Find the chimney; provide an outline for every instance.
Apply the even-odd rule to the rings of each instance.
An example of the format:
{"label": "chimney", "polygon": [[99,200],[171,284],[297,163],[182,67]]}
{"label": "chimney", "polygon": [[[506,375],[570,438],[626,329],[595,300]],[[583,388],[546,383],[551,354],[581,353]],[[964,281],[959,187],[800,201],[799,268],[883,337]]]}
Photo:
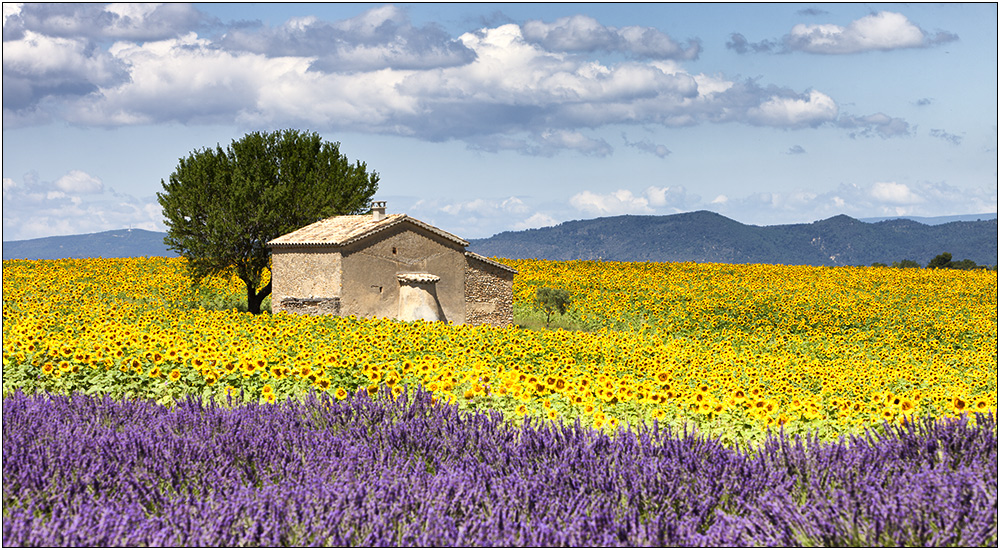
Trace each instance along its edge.
{"label": "chimney", "polygon": [[386,201],[374,201],[371,208],[372,210],[372,217],[374,221],[380,221],[385,218],[386,205]]}

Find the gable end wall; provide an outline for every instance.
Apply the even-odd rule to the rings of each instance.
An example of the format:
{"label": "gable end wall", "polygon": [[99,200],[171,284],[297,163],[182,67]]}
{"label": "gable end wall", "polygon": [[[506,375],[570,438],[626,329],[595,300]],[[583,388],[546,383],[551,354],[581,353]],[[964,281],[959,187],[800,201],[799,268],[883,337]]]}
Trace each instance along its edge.
{"label": "gable end wall", "polygon": [[342,314],[370,318],[399,318],[401,284],[396,275],[402,273],[427,273],[441,278],[431,286],[440,320],[457,324],[465,324],[464,281],[465,258],[463,247],[444,239],[413,224],[403,223],[342,248],[343,261]]}
{"label": "gable end wall", "polygon": [[477,325],[508,326],[513,324],[513,273],[489,264],[472,257],[467,257],[465,284],[466,312],[466,325]]}

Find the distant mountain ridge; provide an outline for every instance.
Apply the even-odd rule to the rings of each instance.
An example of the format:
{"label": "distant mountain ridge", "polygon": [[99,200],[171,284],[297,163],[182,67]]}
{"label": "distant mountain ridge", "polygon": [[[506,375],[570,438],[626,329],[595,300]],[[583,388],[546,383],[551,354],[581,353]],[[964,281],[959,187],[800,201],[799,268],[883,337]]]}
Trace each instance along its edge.
{"label": "distant mountain ridge", "polygon": [[[471,239],[469,250],[488,256],[558,260],[583,259],[587,260],[676,262],[761,263],[795,265],[870,265],[875,262],[888,263],[909,259],[924,265],[941,252],[950,252],[955,260],[969,259],[981,265],[997,266],[998,246],[996,214],[975,215],[981,221],[957,221],[930,225],[907,219],[897,219],[868,223],[843,215],[806,224],[763,226],[746,225],[713,212],[700,211],[666,216],[619,216],[565,222],[553,227],[501,233],[485,239]],[[162,242],[167,233],[133,229],[123,229],[98,233],[3,242],[3,259],[49,259],[103,257],[178,256]]]}
{"label": "distant mountain ridge", "polygon": [[868,265],[877,262],[889,263],[909,259],[924,265],[941,252],[950,252],[955,260],[969,259],[981,265],[996,266],[998,257],[997,218],[979,221],[959,221],[930,226],[912,220],[898,219],[868,223],[843,215],[807,224],[764,226],[746,225],[713,212],[698,211],[664,216],[642,216],[628,215],[566,222],[553,227],[501,233],[489,238],[470,240],[470,250],[488,256],[558,260],[574,259],[620,261],[750,263],[827,266]]}
{"label": "distant mountain ridge", "polygon": [[998,218],[997,213],[983,213],[981,214],[975,214],[957,215],[928,217],[910,216],[883,217],[865,218],[859,218],[859,221],[870,223],[875,223],[883,221],[888,221],[900,219],[912,220],[927,225],[938,225],[958,221],[985,221]]}
{"label": "distant mountain ridge", "polygon": [[168,249],[164,242],[167,233],[136,229],[122,229],[89,234],[48,237],[16,241],[3,241],[2,260],[17,259],[51,259],[100,257],[109,258],[152,256],[175,257],[179,255]]}

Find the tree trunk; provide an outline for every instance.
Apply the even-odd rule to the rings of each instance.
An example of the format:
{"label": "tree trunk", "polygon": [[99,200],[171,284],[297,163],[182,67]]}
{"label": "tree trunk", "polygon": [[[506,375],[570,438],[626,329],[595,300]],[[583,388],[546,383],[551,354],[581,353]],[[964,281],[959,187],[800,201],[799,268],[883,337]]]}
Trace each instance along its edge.
{"label": "tree trunk", "polygon": [[255,292],[254,285],[247,283],[248,312],[258,316],[261,312],[261,304],[264,298],[268,296],[271,292],[272,284],[270,282],[258,292]]}

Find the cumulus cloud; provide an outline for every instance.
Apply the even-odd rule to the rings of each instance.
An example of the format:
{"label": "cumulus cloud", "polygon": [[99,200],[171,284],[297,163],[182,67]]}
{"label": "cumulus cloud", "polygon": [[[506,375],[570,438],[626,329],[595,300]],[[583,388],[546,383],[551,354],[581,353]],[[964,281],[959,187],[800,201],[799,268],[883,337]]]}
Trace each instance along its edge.
{"label": "cumulus cloud", "polygon": [[589,191],[580,192],[570,198],[570,204],[576,209],[591,215],[602,216],[629,214],[652,214],[653,210],[649,206],[649,202],[647,198],[634,196],[632,191],[622,189],[608,194],[600,194]]}
{"label": "cumulus cloud", "polygon": [[792,52],[797,51],[815,54],[853,54],[871,51],[885,51],[908,48],[924,48],[957,40],[958,36],[945,30],[931,33],[922,29],[900,13],[884,11],[867,15],[844,26],[833,24],[797,24],[780,41],[769,39],[754,43],[748,41],[742,34],[733,33],[725,46],[741,54],[750,53]]}
{"label": "cumulus cloud", "polygon": [[647,200],[649,205],[655,208],[662,209],[667,208],[677,212],[683,211],[698,203],[701,198],[697,195],[690,195],[682,184],[677,186],[667,186],[663,187],[651,186],[646,188],[643,193]]}
{"label": "cumulus cloud", "polygon": [[593,18],[582,15],[561,18],[551,23],[534,20],[521,25],[522,34],[529,43],[538,44],[550,51],[565,52],[594,52],[598,51],[623,53],[635,58],[646,59],[675,59],[688,60],[697,59],[700,52],[700,43],[696,40],[688,40],[687,45],[682,45],[667,35],[652,27],[631,26],[618,28],[603,25]]}
{"label": "cumulus cloud", "polygon": [[838,113],[838,107],[831,97],[816,90],[811,90],[807,97],[773,97],[765,101],[758,106],[750,108],[748,112],[750,121],[762,125],[794,128],[812,126],[835,120]]}
{"label": "cumulus cloud", "polygon": [[475,52],[450,37],[440,28],[434,25],[415,27],[410,22],[402,9],[392,5],[374,8],[357,17],[339,22],[325,22],[314,17],[294,18],[276,28],[255,28],[233,29],[220,40],[220,47],[235,52],[248,52],[274,57],[292,56],[315,58],[309,68],[323,72],[369,71],[383,69],[426,69],[467,64],[475,58]]}
{"label": "cumulus cloud", "polygon": [[878,201],[893,205],[909,205],[924,202],[923,198],[915,193],[905,184],[894,182],[875,182],[870,189],[871,196]]}
{"label": "cumulus cloud", "polygon": [[[391,6],[373,8],[352,19],[331,22],[309,17],[291,19],[276,28],[257,23],[232,25],[217,37],[198,31],[210,23],[190,7],[165,9],[136,5],[28,8],[7,16],[4,28],[4,126],[33,124],[52,117],[78,125],[112,126],[177,122],[184,124],[234,123],[246,127],[302,126],[325,131],[350,131],[407,136],[430,141],[461,140],[473,149],[550,156],[565,152],[599,157],[613,154],[614,148],[592,131],[611,125],[659,125],[673,127],[725,122],[794,129],[838,124],[862,135],[902,136],[906,122],[883,114],[844,118],[833,98],[818,90],[797,91],[779,86],[687,71],[680,63],[697,56],[697,41],[681,44],[656,29],[644,27],[609,27],[585,16],[482,28],[453,38],[437,26],[411,24],[405,9]],[[670,149],[648,141],[626,142],[627,146],[664,157]],[[599,51],[623,53],[624,61],[601,62],[586,54]],[[60,21],[78,16],[98,26],[91,32],[71,22],[60,32]]]}
{"label": "cumulus cloud", "polygon": [[536,212],[526,219],[516,223],[511,227],[516,230],[534,229],[553,226],[559,223],[556,219],[549,215],[541,212]]}
{"label": "cumulus cloud", "polygon": [[5,240],[20,240],[59,235],[83,234],[131,227],[164,232],[161,208],[154,197],[139,198],[104,187],[100,178],[78,170],[74,170],[54,181],[41,181],[35,173],[26,174],[19,182],[12,178],[4,178],[3,187],[4,212],[3,225]]}
{"label": "cumulus cloud", "polygon": [[74,100],[130,81],[128,64],[107,50],[106,45],[110,40],[157,40],[177,36],[206,25],[209,21],[192,6],[181,4],[117,4],[103,5],[83,3],[64,4],[31,3],[19,5],[4,4],[3,39],[3,102],[5,127],[47,122],[52,116],[40,105],[48,100]]}
{"label": "cumulus cloud", "polygon": [[73,170],[56,180],[54,184],[58,189],[67,193],[78,194],[88,194],[99,193],[103,191],[103,183],[101,179],[90,175],[85,172],[78,170]]}
{"label": "cumulus cloud", "polygon": [[4,24],[4,42],[16,38],[23,32],[32,32],[53,37],[93,40],[125,39],[130,40],[161,40],[217,24],[212,18],[207,17],[193,5],[180,3],[150,4],[123,3],[117,4],[69,3],[26,3],[11,9],[9,15],[5,3]]}
{"label": "cumulus cloud", "polygon": [[111,86],[126,82],[128,75],[125,65],[107,52],[96,48],[85,40],[44,35],[31,31],[24,31],[17,40],[4,40],[3,51],[3,103],[6,119],[8,110],[25,116],[35,109],[44,98],[78,98],[97,91],[103,86]]}
{"label": "cumulus cloud", "polygon": [[689,195],[683,186],[669,186],[665,187],[649,186],[640,195],[636,195],[630,190],[622,189],[609,193],[596,193],[588,190],[577,193],[570,198],[569,203],[575,209],[590,215],[601,216],[633,214],[674,213],[684,211],[700,201],[700,197]]}
{"label": "cumulus cloud", "polygon": [[527,212],[527,207],[521,199],[516,197],[510,197],[502,200],[494,199],[484,199],[480,198],[469,201],[446,204],[439,207],[440,211],[453,215],[459,215],[463,213],[484,216],[489,216],[519,214],[523,214]]}

